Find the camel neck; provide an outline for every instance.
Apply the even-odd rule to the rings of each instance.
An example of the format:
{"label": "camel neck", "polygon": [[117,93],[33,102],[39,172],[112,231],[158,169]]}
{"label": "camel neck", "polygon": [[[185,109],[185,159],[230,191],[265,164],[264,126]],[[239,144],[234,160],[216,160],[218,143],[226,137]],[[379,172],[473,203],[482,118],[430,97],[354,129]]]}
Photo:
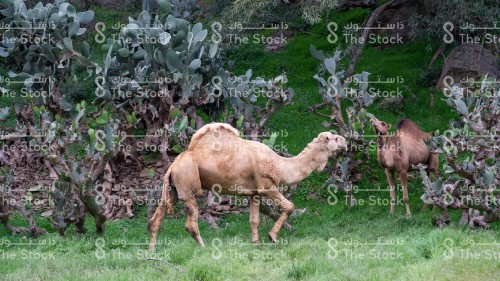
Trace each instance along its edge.
{"label": "camel neck", "polygon": [[328,161],[328,155],[325,153],[309,147],[304,149],[300,154],[294,157],[288,158],[281,157],[281,165],[280,169],[282,173],[281,180],[280,184],[291,185],[300,182],[309,176],[312,172],[316,170],[320,171],[324,169]]}
{"label": "camel neck", "polygon": [[379,135],[378,138],[378,148],[382,148],[387,142],[387,140],[389,137],[385,135]]}

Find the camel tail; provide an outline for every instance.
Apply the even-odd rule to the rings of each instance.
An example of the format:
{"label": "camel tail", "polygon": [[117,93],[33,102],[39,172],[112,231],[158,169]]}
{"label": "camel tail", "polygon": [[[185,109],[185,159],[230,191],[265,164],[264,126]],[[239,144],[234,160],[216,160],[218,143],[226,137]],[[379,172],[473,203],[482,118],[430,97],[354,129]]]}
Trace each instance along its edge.
{"label": "camel tail", "polygon": [[173,215],[174,213],[173,207],[170,201],[169,194],[170,184],[171,167],[169,167],[164,177],[164,182],[162,194],[160,204],[163,202],[166,204],[167,210],[167,214],[169,215]]}
{"label": "camel tail", "polygon": [[155,212],[148,222],[148,231],[154,233],[158,232],[160,227],[161,223],[166,214],[168,214],[172,215],[174,213],[172,204],[169,199],[169,185],[171,172],[171,168],[170,166],[165,175],[164,179],[164,183],[162,193],[160,198],[160,202],[155,211]]}

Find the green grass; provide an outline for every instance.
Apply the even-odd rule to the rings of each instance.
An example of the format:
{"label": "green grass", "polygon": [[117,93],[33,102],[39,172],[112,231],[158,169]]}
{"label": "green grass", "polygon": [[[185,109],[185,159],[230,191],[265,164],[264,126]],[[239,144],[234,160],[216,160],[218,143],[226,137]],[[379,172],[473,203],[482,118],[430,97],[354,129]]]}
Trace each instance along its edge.
{"label": "green grass", "polygon": [[[490,231],[474,231],[454,224],[446,229],[437,229],[430,225],[431,211],[419,211],[422,205],[417,194],[411,193],[411,205],[414,215],[411,220],[404,219],[404,206],[396,205],[396,217],[388,216],[388,206],[369,203],[388,198],[388,192],[363,192],[358,195],[358,202],[364,199],[364,204],[349,211],[342,202],[332,205],[314,200],[294,197],[296,207],[308,209],[304,214],[290,220],[296,229],[294,233],[284,230],[279,234],[281,244],[271,245],[265,238],[272,225],[270,221],[261,223],[260,231],[262,246],[250,245],[250,227],[247,215],[226,215],[219,230],[212,230],[205,221],[200,221],[200,230],[207,247],[200,248],[183,228],[184,218],[167,218],[158,239],[165,244],[159,244],[155,253],[149,256],[147,252],[149,235],[146,231],[146,221],[145,212],[140,212],[135,219],[107,223],[106,233],[101,242],[91,229],[87,234],[76,234],[71,227],[64,238],[53,232],[37,240],[9,235],[4,228],[0,229],[3,245],[0,249],[2,280],[96,280],[206,280],[473,280],[494,280],[500,271],[500,245],[491,243],[500,238],[498,224]],[[160,258],[176,265],[185,271],[180,272],[158,261],[144,261],[146,257]],[[5,243],[33,243],[26,245],[9,245]],[[452,213],[453,220],[458,221],[458,213]],[[87,228],[92,229],[92,220],[88,219]],[[21,223],[17,218],[14,223]]]}
{"label": "green grass", "polygon": [[[91,219],[87,220],[88,234],[76,234],[71,227],[66,237],[59,237],[46,221],[37,221],[51,232],[38,240],[8,234],[4,228],[0,228],[0,265],[1,279],[10,280],[68,280],[165,280],[420,280],[495,280],[500,270],[500,244],[491,244],[500,238],[499,225],[494,223],[492,231],[475,231],[457,225],[461,212],[451,212],[453,225],[444,229],[436,229],[431,224],[431,210],[422,211],[420,179],[412,179],[409,185],[413,219],[404,219],[404,206],[396,205],[396,217],[389,217],[388,191],[362,191],[356,194],[359,204],[350,211],[343,203],[343,194],[334,194],[340,202],[331,206],[326,200],[335,198],[328,190],[319,188],[328,177],[327,173],[314,173],[299,186],[292,199],[297,208],[308,208],[304,215],[290,219],[296,230],[293,234],[284,229],[279,236],[287,244],[250,246],[250,227],[247,215],[226,215],[221,222],[221,230],[211,230],[206,222],[200,222],[200,230],[207,246],[200,249],[185,230],[183,218],[167,218],[159,238],[167,244],[158,245],[156,255],[182,268],[185,272],[180,272],[160,262],[145,260],[149,235],[146,230],[146,214],[142,209],[134,219],[107,223],[103,244],[94,233]],[[289,84],[296,92],[293,103],[275,114],[268,123],[272,130],[285,130],[278,140],[287,146],[289,153],[297,154],[320,132],[327,130],[321,125],[325,119],[308,111],[307,107],[321,102],[317,84],[313,77],[320,63],[309,55],[310,43],[329,54],[346,44],[330,44],[327,39],[326,23],[321,23],[303,32],[296,33],[282,52],[266,54],[261,45],[248,44],[229,51],[229,57],[237,62],[237,71],[242,73],[252,67],[256,76],[274,77],[284,72],[288,74]],[[427,44],[416,42],[402,46],[382,47],[368,44],[355,70],[372,72],[371,80],[391,78],[401,75],[405,81],[400,87],[405,99],[403,111],[397,113],[381,111],[375,104],[368,110],[380,119],[393,124],[400,118],[411,118],[426,130],[445,130],[449,121],[454,116],[437,93],[434,108],[429,107],[428,89],[421,84],[419,79],[433,53],[426,51]],[[357,185],[361,189],[385,189],[387,183],[383,172],[372,155],[367,164],[365,178]],[[358,9],[347,13],[330,15],[341,27],[351,21],[361,24],[368,15],[366,10]],[[96,17],[108,25],[123,18],[124,11],[96,10]],[[260,230],[261,240],[267,243],[266,234],[272,227],[271,222],[262,221]],[[105,52],[93,48],[92,58],[101,60]],[[24,258],[28,253],[45,255],[48,259]],[[323,199],[312,200],[308,195],[317,191]],[[395,90],[395,85],[379,86],[379,90]],[[16,216],[12,223],[16,225],[24,224],[23,220]],[[29,245],[7,245],[7,243],[33,243]],[[381,245],[396,241],[396,245]],[[54,242],[42,246],[43,241]]]}

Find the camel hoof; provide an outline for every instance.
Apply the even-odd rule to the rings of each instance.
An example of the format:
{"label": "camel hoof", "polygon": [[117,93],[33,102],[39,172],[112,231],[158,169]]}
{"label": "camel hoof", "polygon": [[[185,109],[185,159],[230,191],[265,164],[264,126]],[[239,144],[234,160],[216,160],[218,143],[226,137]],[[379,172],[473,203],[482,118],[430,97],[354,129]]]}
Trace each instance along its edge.
{"label": "camel hoof", "polygon": [[273,243],[277,243],[277,240],[276,235],[270,232],[269,234],[268,232],[268,236]]}
{"label": "camel hoof", "polygon": [[252,242],[254,246],[260,245],[260,241],[259,240],[255,240],[253,241]]}
{"label": "camel hoof", "polygon": [[411,214],[406,214],[406,219],[411,219]]}
{"label": "camel hoof", "polygon": [[204,242],[203,242],[201,239],[198,243],[200,247],[204,248],[205,246]]}

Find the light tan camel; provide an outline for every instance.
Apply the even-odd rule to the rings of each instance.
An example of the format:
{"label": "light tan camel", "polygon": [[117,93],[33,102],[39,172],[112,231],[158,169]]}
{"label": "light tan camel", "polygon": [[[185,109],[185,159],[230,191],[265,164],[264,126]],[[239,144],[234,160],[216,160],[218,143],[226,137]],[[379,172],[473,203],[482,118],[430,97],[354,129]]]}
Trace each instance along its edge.
{"label": "light tan camel", "polygon": [[384,169],[389,185],[391,201],[390,214],[394,215],[394,207],[396,200],[396,196],[394,174],[395,170],[399,174],[403,191],[403,198],[406,208],[406,217],[410,219],[411,215],[409,204],[407,185],[408,173],[412,166],[421,163],[427,165],[427,173],[432,172],[437,176],[438,170],[438,155],[430,152],[425,142],[432,137],[430,133],[423,132],[416,124],[411,121],[406,119],[400,120],[397,124],[397,132],[391,136],[387,135],[391,125],[379,120],[375,118],[371,118],[371,123],[378,136],[377,153],[377,160]]}
{"label": "light tan camel", "polygon": [[193,135],[189,148],[178,156],[166,172],[164,179],[164,187],[159,205],[149,223],[149,228],[151,232],[150,251],[154,250],[158,231],[166,214],[173,214],[173,205],[179,200],[183,201],[187,208],[185,229],[189,232],[200,246],[204,246],[198,227],[198,205],[195,197],[202,196],[202,189],[211,190],[217,187],[215,191],[221,194],[238,195],[248,195],[250,199],[250,221],[252,233],[252,242],[259,243],[258,228],[260,221],[259,214],[260,196],[264,196],[272,200],[283,210],[281,215],[267,236],[276,243],[277,235],[287,218],[294,211],[294,204],[286,199],[278,190],[278,186],[295,184],[302,181],[314,171],[323,171],[328,161],[340,148],[347,149],[346,141],[343,137],[327,132],[320,133],[297,157],[285,158],[278,155],[269,147],[259,142],[241,139],[238,130],[227,124],[219,123],[213,123],[202,127]]}

